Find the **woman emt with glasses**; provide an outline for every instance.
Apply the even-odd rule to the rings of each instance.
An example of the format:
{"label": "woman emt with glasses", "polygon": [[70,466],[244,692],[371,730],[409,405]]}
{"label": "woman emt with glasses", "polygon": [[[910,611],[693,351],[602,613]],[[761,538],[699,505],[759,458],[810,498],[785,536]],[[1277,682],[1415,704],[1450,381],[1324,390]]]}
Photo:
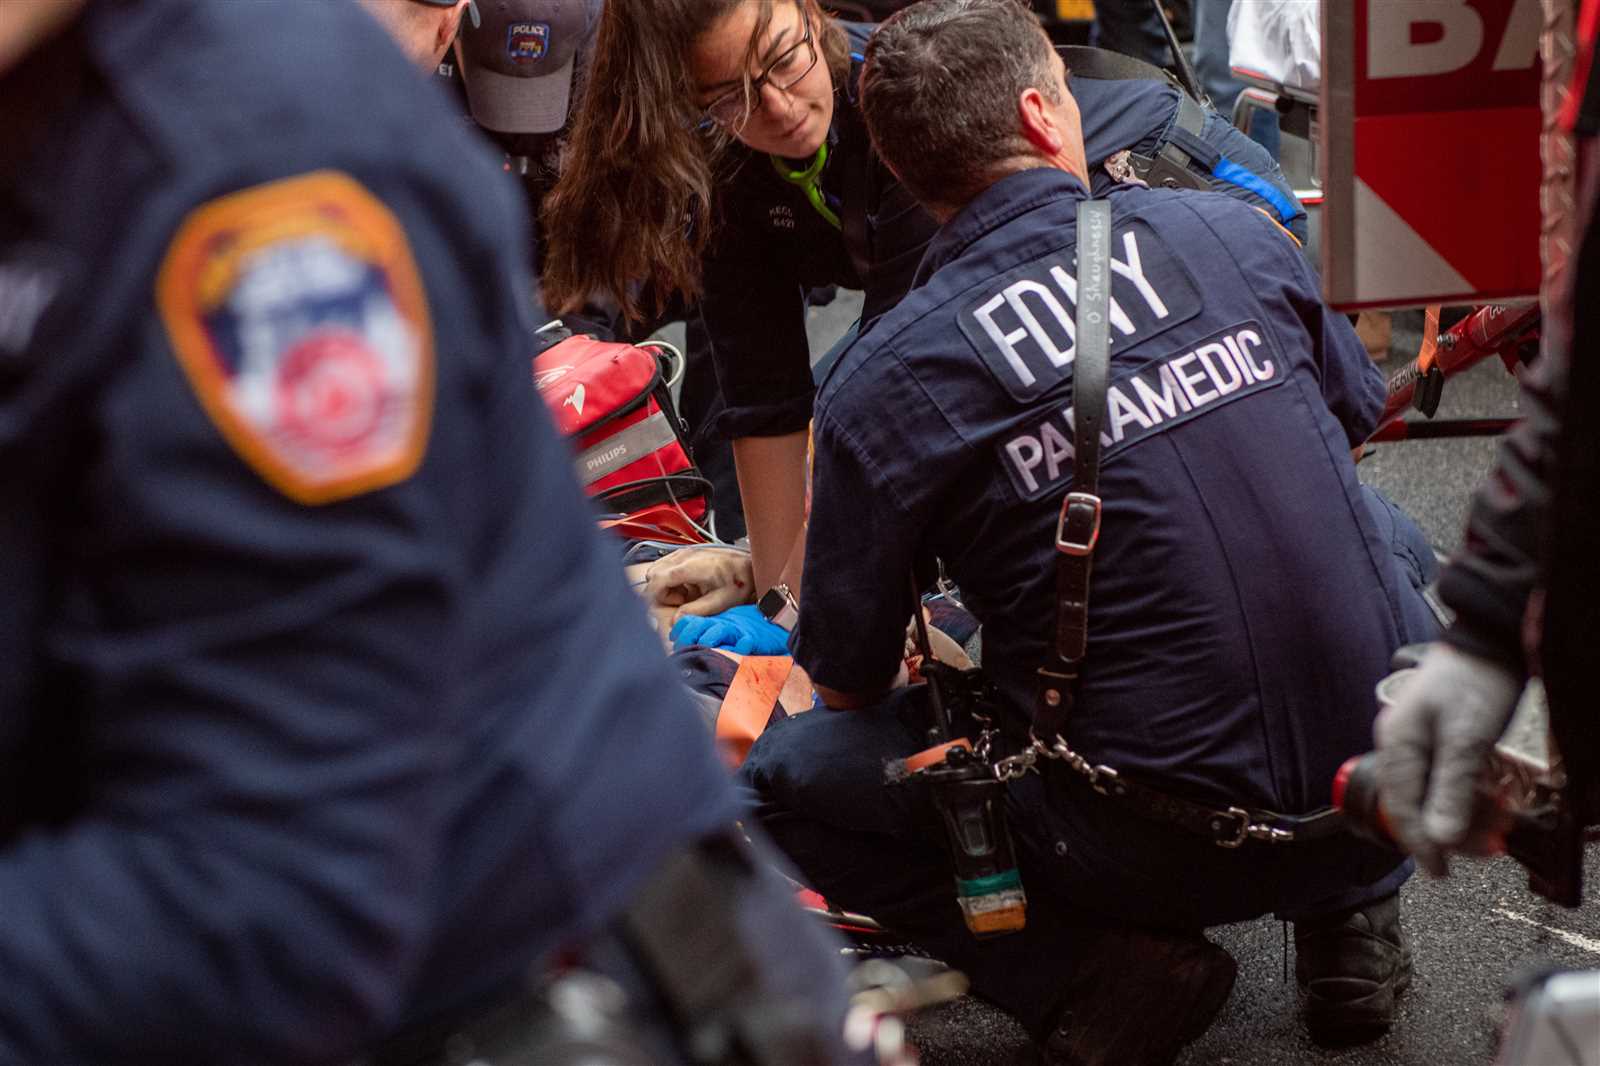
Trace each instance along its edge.
{"label": "woman emt with glasses", "polygon": [[[864,45],[875,26],[832,21],[813,0],[606,0],[584,95],[557,186],[546,203],[544,295],[559,312],[606,293],[634,320],[660,310],[640,294],[699,300],[725,405],[710,429],[732,441],[751,546],[754,579],[741,586],[730,577],[723,552],[700,575],[691,561],[665,563],[652,582],[658,601],[679,603],[710,592],[683,611],[700,615],[760,600],[763,610],[740,606],[724,634],[748,637],[743,650],[782,653],[783,637],[760,617],[785,619],[789,589],[798,589],[806,482],[806,435],[815,389],[805,325],[805,292],[831,284],[864,291],[863,330],[905,294],[936,225],[876,158],[858,108],[856,90]],[[1179,126],[1179,92],[1152,70],[1153,80],[1074,80],[1096,189],[1113,180],[1101,165],[1124,148],[1153,157]],[[1279,218],[1305,220],[1271,158],[1217,115],[1205,115],[1202,135],[1264,180],[1226,190],[1246,197],[1279,193]],[[692,627],[681,634],[703,643],[727,643]]]}
{"label": "woman emt with glasses", "polygon": [[712,430],[732,439],[751,544],[755,582],[732,602],[752,601],[781,583],[798,589],[797,575],[784,570],[803,530],[807,430],[814,390],[804,316],[806,290],[835,284],[865,291],[864,324],[904,295],[934,224],[875,159],[854,100],[854,69],[872,26],[834,22],[811,0],[607,0],[597,38],[595,56],[560,180],[546,209],[545,296],[557,310],[597,291],[611,294],[632,318],[647,317],[655,308],[641,305],[641,293],[682,293],[700,303],[726,404]]}

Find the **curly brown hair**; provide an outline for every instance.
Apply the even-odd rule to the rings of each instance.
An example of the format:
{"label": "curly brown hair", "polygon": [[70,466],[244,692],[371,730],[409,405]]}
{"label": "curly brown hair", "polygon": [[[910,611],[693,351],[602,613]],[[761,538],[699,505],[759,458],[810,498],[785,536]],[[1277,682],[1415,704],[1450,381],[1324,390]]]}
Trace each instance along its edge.
{"label": "curly brown hair", "polygon": [[[593,295],[608,294],[632,321],[645,318],[645,293],[658,314],[674,292],[694,299],[700,292],[700,260],[711,231],[713,195],[732,138],[719,127],[706,128],[688,63],[694,41],[741,3],[759,3],[761,9],[745,61],[744,90],[749,98],[758,44],[770,20],[772,0],[606,0],[585,88],[562,159],[561,173],[542,210],[545,263],[542,285],[551,310],[559,314],[576,308]],[[797,4],[815,30],[837,89],[849,73],[848,43],[842,30],[825,15],[817,0],[785,0]]]}

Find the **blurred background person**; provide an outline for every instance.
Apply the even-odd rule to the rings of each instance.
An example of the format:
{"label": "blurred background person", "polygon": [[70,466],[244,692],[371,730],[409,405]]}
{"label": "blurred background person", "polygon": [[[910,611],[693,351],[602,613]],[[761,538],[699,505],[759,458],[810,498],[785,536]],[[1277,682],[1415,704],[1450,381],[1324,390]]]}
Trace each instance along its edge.
{"label": "blurred background person", "polygon": [[[1218,111],[1231,118],[1238,97],[1245,85],[1232,75],[1230,61],[1229,13],[1237,0],[1193,0],[1193,64],[1202,88]],[[1260,109],[1255,109],[1247,133],[1277,158],[1279,154],[1280,143],[1279,128],[1276,115]],[[1245,4],[1254,4],[1259,0],[1238,0]]]}
{"label": "blurred background person", "polygon": [[1558,303],[1549,317],[1543,353],[1527,372],[1521,401],[1527,416],[1505,437],[1494,469],[1473,497],[1463,549],[1441,572],[1438,594],[1456,614],[1442,641],[1428,650],[1418,672],[1376,722],[1380,798],[1396,837],[1431,873],[1444,874],[1452,852],[1478,853],[1499,848],[1490,808],[1473,798],[1488,769],[1488,755],[1509,722],[1529,675],[1542,674],[1549,703],[1551,730],[1568,779],[1568,798],[1579,826],[1600,822],[1600,715],[1596,715],[1593,646],[1600,619],[1600,365],[1600,308],[1592,296],[1600,286],[1600,149],[1600,65],[1594,61],[1595,39],[1600,33],[1600,1],[1587,0],[1579,23],[1583,37],[1564,119],[1578,139],[1579,236]]}
{"label": "blurred background person", "polygon": [[1158,67],[1169,67],[1173,61],[1167,39],[1152,0],[1094,0],[1095,18],[1090,37],[1090,44],[1139,59]]}

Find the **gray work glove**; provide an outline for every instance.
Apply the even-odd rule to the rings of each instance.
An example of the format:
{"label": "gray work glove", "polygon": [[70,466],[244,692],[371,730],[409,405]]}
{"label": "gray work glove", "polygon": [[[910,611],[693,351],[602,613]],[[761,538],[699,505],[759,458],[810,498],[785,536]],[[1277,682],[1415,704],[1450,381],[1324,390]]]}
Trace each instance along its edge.
{"label": "gray work glove", "polygon": [[1378,757],[1377,772],[1380,804],[1397,839],[1432,875],[1446,875],[1448,850],[1458,850],[1487,829],[1480,823],[1489,812],[1475,797],[1475,786],[1485,771],[1487,757],[1508,723],[1522,689],[1521,681],[1501,665],[1443,644],[1433,644],[1394,702],[1379,713],[1374,728]]}

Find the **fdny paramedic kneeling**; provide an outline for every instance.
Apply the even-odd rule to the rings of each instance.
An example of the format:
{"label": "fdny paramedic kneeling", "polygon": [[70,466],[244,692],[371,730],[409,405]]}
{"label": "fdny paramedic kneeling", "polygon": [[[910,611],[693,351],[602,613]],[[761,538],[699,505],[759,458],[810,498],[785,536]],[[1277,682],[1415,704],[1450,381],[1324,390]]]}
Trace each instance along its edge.
{"label": "fdny paramedic kneeling", "polygon": [[1084,655],[1070,718],[1040,737],[1069,746],[1012,761],[1007,803],[1029,913],[1023,932],[980,941],[967,931],[955,898],[947,840],[920,778],[886,784],[886,768],[926,747],[927,687],[894,688],[913,602],[912,569],[926,581],[941,558],[984,627],[984,667],[997,692],[997,756],[1024,749],[1039,668],[1052,664],[1058,631],[1056,521],[1074,478],[1075,213],[1088,185],[1077,111],[1058,60],[1031,14],[1012,0],[926,0],[887,20],[867,48],[863,90],[866,119],[881,157],[942,221],[910,294],[845,352],[819,393],[804,591],[792,650],[832,708],[775,722],[756,743],[742,771],[767,829],[830,901],[870,914],[970,973],[976,990],[1018,1015],[1056,1063],[1162,1063],[1207,1027],[1232,986],[1234,962],[1200,935],[1201,928],[1275,912],[1296,923],[1298,973],[1314,1035],[1340,1041],[1383,1031],[1410,973],[1395,897],[1411,866],[1344,834],[1322,808],[1341,760],[1370,746],[1374,686],[1398,644],[1432,636],[1436,625],[1420,593],[1432,557],[1416,526],[1359,484],[1350,451],[1376,424],[1384,385],[1345,318],[1327,310],[1297,246],[1261,211],[1219,194],[1118,185],[1110,190],[1110,363],[1098,489],[1103,502]]}
{"label": "fdny paramedic kneeling", "polygon": [[[519,199],[490,156],[358,7],[163,0],[5,0],[0,24],[0,624],[0,1063],[452,1061],[826,1064],[846,1060],[839,956],[792,904],[792,892],[729,831],[737,796],[672,680],[527,377],[533,343]],[[571,1005],[582,1006],[585,1039],[558,1047]]]}

